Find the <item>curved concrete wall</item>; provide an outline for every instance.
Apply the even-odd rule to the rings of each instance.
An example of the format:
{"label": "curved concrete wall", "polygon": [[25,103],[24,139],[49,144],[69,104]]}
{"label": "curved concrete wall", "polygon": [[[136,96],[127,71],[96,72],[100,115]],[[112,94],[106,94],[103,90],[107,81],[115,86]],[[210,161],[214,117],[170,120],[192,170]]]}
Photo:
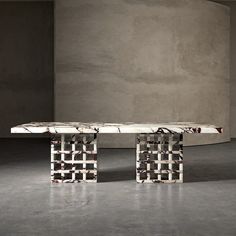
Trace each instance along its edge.
{"label": "curved concrete wall", "polygon": [[[55,38],[56,42],[55,53],[55,67],[56,71],[55,92],[55,121],[94,121],[121,122],[125,121],[146,122],[190,121],[222,125],[224,129],[224,135],[208,135],[186,136],[186,144],[202,144],[229,141],[229,128],[229,9],[221,4],[199,0],[87,0],[57,0],[55,8]],[[111,147],[132,147],[134,142],[126,136],[114,137],[104,135],[101,140],[102,146]]]}

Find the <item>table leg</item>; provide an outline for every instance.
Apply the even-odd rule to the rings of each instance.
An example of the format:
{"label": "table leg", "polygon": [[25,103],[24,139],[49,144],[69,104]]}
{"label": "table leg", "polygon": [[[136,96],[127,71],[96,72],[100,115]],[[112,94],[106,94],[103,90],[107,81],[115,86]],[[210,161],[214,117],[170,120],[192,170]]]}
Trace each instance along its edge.
{"label": "table leg", "polygon": [[165,134],[138,134],[136,138],[136,179],[138,183],[183,183],[183,135],[178,133],[174,134],[167,133]]}
{"label": "table leg", "polygon": [[57,134],[51,137],[51,182],[56,183],[60,183],[91,182],[97,182],[97,134]]}

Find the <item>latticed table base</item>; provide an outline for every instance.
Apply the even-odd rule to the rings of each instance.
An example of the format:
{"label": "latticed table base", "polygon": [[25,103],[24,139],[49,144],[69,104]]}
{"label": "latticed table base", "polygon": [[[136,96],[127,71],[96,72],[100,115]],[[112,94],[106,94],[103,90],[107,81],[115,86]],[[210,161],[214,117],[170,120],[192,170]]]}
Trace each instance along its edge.
{"label": "latticed table base", "polygon": [[183,183],[183,134],[137,134],[136,151],[136,178],[137,182],[142,183]]}
{"label": "latticed table base", "polygon": [[57,134],[51,138],[51,181],[57,183],[64,182],[68,183],[81,182],[97,182],[97,134]]}
{"label": "latticed table base", "polygon": [[[136,179],[138,183],[183,183],[183,134],[138,134],[136,140]],[[51,181],[57,183],[63,182],[64,183],[87,182],[97,182],[97,134],[56,134],[51,139]]]}

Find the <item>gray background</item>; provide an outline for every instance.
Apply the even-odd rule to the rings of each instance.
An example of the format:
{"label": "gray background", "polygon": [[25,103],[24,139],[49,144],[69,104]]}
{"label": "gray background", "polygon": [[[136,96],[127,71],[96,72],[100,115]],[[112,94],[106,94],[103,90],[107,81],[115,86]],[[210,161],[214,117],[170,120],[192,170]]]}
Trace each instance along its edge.
{"label": "gray background", "polygon": [[236,137],[236,65],[235,67],[236,63],[236,2],[231,2],[229,6],[231,7],[231,72],[230,76],[231,80],[230,86],[231,98],[231,121],[230,125],[231,131],[231,137]]}
{"label": "gray background", "polygon": [[230,49],[230,62],[231,60],[230,69],[230,91],[231,97],[230,112],[231,116],[230,127],[231,137],[235,138],[236,136],[236,65],[236,16],[236,2],[234,1],[217,1],[230,7],[231,11],[231,20],[230,18],[231,24],[230,32],[231,38]]}
{"label": "gray background", "polygon": [[[114,50],[122,44],[121,40],[128,40],[130,18],[125,17],[128,5],[136,8],[132,11],[131,18],[144,7],[155,8],[154,1],[145,1],[148,6],[142,6],[141,1],[130,0],[125,2],[125,7],[117,6],[112,8],[113,14],[111,18],[109,11],[105,11],[103,18],[99,18],[98,22],[93,21],[99,13],[105,10],[101,3],[98,12],[91,17],[93,9],[85,8],[80,17],[85,20],[76,25],[79,8],[71,9],[72,1],[57,2],[56,17],[61,25],[55,30],[60,37],[56,39],[56,86],[61,87],[59,81],[66,83],[75,78],[75,85],[80,78],[80,83],[86,80],[85,90],[64,91],[58,90],[56,98],[57,109],[62,102],[64,113],[60,108],[56,110],[56,117],[59,121],[67,118],[63,115],[71,114],[76,120],[80,118],[86,120],[85,114],[97,113],[90,120],[100,120],[105,111],[104,120],[126,120],[126,117],[139,121],[139,118],[133,110],[128,110],[131,105],[131,95],[136,94],[134,106],[138,113],[147,113],[151,120],[155,119],[161,108],[166,107],[175,103],[174,109],[180,106],[190,113],[199,112],[198,121],[214,123],[212,119],[208,121],[204,116],[210,111],[214,119],[228,119],[227,102],[218,103],[218,94],[226,99],[228,94],[222,94],[215,90],[219,83],[209,83],[201,76],[200,80],[187,81],[186,76],[179,77],[168,72],[171,68],[169,61],[166,66],[149,48],[150,57],[140,58],[134,62],[127,59],[125,64],[121,59],[132,49],[136,47],[132,42],[126,51]],[[0,107],[0,137],[12,137],[9,131],[11,126],[31,121],[46,121],[53,120],[53,18],[53,2],[47,2],[4,2],[0,1],[0,23],[1,35],[5,36],[0,38],[0,96],[2,103]],[[175,94],[166,100],[161,96],[167,90],[158,89],[159,100],[155,100],[155,106],[150,107],[156,97],[149,96],[145,97],[139,91],[145,92],[156,84],[152,73],[146,74],[142,72],[140,77],[136,76],[136,84],[131,76],[125,80],[117,81],[106,72],[110,61],[112,56],[120,60],[115,72],[122,74],[127,70],[131,70],[131,74],[137,75],[137,68],[146,68],[149,72],[154,69],[154,64],[147,63],[155,59],[161,66],[160,70],[164,76],[159,76],[161,88],[173,86],[170,90],[180,87],[183,91],[183,99],[191,94],[187,88],[192,81],[197,95],[200,88],[207,84],[207,88],[201,92],[201,101],[206,100],[209,92],[209,97],[216,99],[214,102],[220,107],[220,111],[215,112],[211,105],[207,111],[207,103],[202,107],[194,103],[192,109],[186,108],[186,103],[181,102],[179,95]],[[230,88],[231,96],[231,118],[230,127],[231,137],[236,137],[236,103],[235,92],[236,88],[235,69],[235,16],[236,6],[235,2],[222,1],[223,4],[230,5],[231,9],[231,84]],[[201,19],[199,25],[206,20],[211,24],[225,25],[221,13],[225,11],[221,6],[210,3],[196,4],[198,6],[203,5]],[[196,73],[205,73],[208,68],[203,62],[197,60],[199,55],[195,54],[191,45],[188,49],[194,57],[189,61],[194,60],[200,68],[193,68],[188,61],[185,65]],[[85,77],[76,75],[86,73],[86,66],[91,66],[91,62],[86,64],[87,57],[94,63],[90,70],[91,75],[95,74],[97,79],[101,79],[103,86],[97,87],[95,79],[91,84],[91,76]],[[144,36],[149,27],[139,35],[139,40],[148,46],[155,45],[155,41],[149,37]],[[155,17],[151,19],[141,17],[137,22],[138,27],[148,25],[155,26]],[[209,25],[199,29],[201,33],[199,40],[206,40],[206,36],[215,30]],[[169,40],[161,39],[161,35],[157,35],[164,46],[161,52],[166,61],[166,53],[172,52],[168,47]],[[66,49],[60,47],[61,42],[74,39],[71,45],[67,45],[67,55],[64,59],[60,57]],[[74,47],[76,39],[82,40],[79,46],[87,46],[88,51],[82,50],[83,57],[77,54],[81,51],[80,47]],[[171,115],[163,118],[167,121],[172,119],[174,112],[171,108],[165,115]],[[166,24],[173,24],[173,19],[168,17],[172,10],[166,12]],[[211,43],[202,46],[201,56],[211,47]],[[93,54],[97,49],[97,45],[108,50],[99,54]],[[192,118],[189,114],[179,113],[175,120],[181,120],[183,114],[185,118]],[[87,102],[92,105],[95,111],[88,107],[85,113],[82,109]],[[182,31],[181,37],[187,37],[193,29]],[[159,28],[164,36],[169,35],[161,24]],[[101,29],[100,41],[93,38],[93,33],[98,34]],[[78,104],[71,106],[68,114],[68,104],[74,100]],[[175,6],[177,13],[181,8],[181,0]],[[90,29],[82,28],[89,23],[96,28]],[[226,60],[219,60],[222,64],[222,69],[228,70],[224,66]],[[149,100],[149,106],[141,105],[144,100]],[[103,142],[105,146],[109,143],[109,138],[104,138]],[[115,93],[109,94],[109,88],[116,88]],[[110,20],[104,26],[100,26],[106,18]],[[91,39],[87,45],[83,41],[86,37]],[[226,133],[222,140],[228,140],[229,136],[227,131]],[[192,4],[186,4],[183,10],[184,17],[184,9],[190,8]],[[103,69],[107,75],[102,78],[101,73]],[[92,97],[87,100],[87,89]],[[95,101],[100,106],[95,106],[89,101]],[[67,24],[72,25],[66,29],[62,28]],[[204,141],[219,141],[212,138]],[[90,35],[81,34],[83,33],[92,31]],[[109,1],[117,4],[123,1]],[[60,13],[60,8],[64,8],[65,11]],[[133,88],[134,83],[140,89]],[[77,39],[76,32],[81,32]],[[117,112],[110,112],[115,107]],[[176,81],[167,80],[173,77]],[[92,19],[86,23],[87,17]],[[209,26],[210,32],[205,34]],[[129,67],[132,63],[137,67]],[[117,27],[111,27],[115,22]],[[80,64],[73,64],[79,60]],[[157,93],[157,90],[153,89],[153,93]],[[98,100],[92,96],[99,96]],[[200,10],[197,6],[194,11]],[[214,13],[208,12],[210,8]],[[101,36],[105,31],[104,38]],[[114,79],[112,84],[110,78]],[[227,85],[223,84],[225,90]],[[102,103],[104,108],[100,109]],[[183,23],[188,25],[188,21]],[[121,34],[125,32],[126,36]]]}
{"label": "gray background", "polygon": [[[187,144],[198,144],[220,142],[229,140],[229,39],[230,26],[229,9],[222,5],[213,2],[190,0],[118,0],[114,1],[106,0],[95,1],[91,0],[57,0],[55,4],[55,115],[56,121],[78,121],[121,122],[125,121],[150,122],[190,121],[220,125],[224,127],[224,135],[202,135],[201,138],[194,136],[187,136]],[[125,137],[105,135],[100,140],[101,146],[110,147],[118,146],[125,147],[134,147],[133,139]]]}
{"label": "gray background", "polygon": [[49,121],[53,120],[53,33],[53,2],[0,2],[0,92],[0,98],[1,102],[0,109],[0,137],[13,137],[10,133],[10,127],[22,123],[33,121]]}

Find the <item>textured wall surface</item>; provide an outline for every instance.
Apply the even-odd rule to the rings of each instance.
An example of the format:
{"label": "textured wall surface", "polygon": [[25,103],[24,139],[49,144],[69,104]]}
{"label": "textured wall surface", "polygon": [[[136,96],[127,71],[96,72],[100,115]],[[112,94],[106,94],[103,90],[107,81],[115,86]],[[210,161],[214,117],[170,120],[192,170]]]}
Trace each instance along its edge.
{"label": "textured wall surface", "polygon": [[231,25],[230,42],[231,40],[230,47],[230,57],[231,61],[230,66],[230,100],[231,104],[230,109],[230,128],[231,136],[232,138],[236,138],[236,2],[234,1],[216,1],[222,4],[224,4],[230,7],[230,13],[231,19],[230,21]]}
{"label": "textured wall surface", "polygon": [[0,137],[14,137],[10,132],[10,127],[22,123],[38,120],[38,121],[53,120],[53,3],[43,2],[0,2],[0,30],[1,34],[0,39],[0,98],[1,102],[0,109]]}
{"label": "textured wall surface", "polygon": [[231,79],[230,84],[231,104],[231,111],[230,109],[231,114],[230,119],[231,119],[230,123],[231,137],[236,138],[236,2],[232,2],[230,5],[231,11],[231,68],[230,72],[231,76],[230,77]]}
{"label": "textured wall surface", "polygon": [[[55,120],[60,121],[92,121],[121,122],[125,121],[146,122],[190,121],[222,125],[225,131],[223,135],[197,135],[200,137],[187,136],[186,144],[199,144],[220,142],[229,140],[229,28],[230,24],[229,9],[217,3],[199,0],[102,0],[98,1],[90,0],[58,0],[55,4],[55,70],[56,74],[55,87]],[[128,135],[113,137],[105,134],[101,140],[101,145],[108,147],[133,147],[132,139],[128,139]]]}

